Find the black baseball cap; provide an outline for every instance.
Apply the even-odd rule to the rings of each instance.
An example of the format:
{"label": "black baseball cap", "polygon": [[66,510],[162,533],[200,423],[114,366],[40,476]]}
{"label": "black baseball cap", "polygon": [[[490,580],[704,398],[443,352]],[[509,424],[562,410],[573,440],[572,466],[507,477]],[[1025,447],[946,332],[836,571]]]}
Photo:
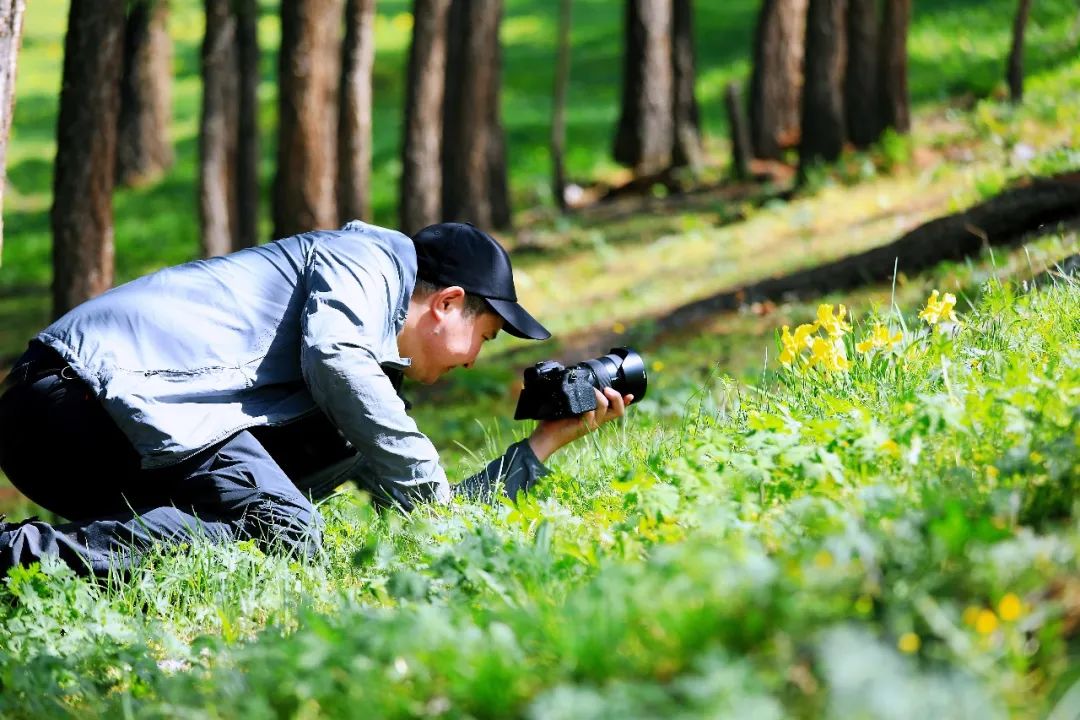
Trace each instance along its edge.
{"label": "black baseball cap", "polygon": [[509,256],[503,247],[492,237],[470,223],[447,222],[428,226],[417,232],[412,239],[416,250],[419,278],[439,286],[460,286],[467,292],[484,298],[492,308],[505,322],[504,329],[510,334],[519,338],[542,340],[549,338],[551,334],[518,303]]}

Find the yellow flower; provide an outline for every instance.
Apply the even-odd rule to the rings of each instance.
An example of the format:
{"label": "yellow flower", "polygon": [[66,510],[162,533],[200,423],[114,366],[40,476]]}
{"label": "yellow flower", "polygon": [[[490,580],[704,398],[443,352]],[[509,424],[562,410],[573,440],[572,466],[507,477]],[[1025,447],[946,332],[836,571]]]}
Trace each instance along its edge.
{"label": "yellow flower", "polygon": [[956,299],[952,293],[945,293],[939,301],[939,291],[933,290],[924,309],[919,313],[919,317],[932,326],[942,321],[954,323],[958,322],[954,310]]}
{"label": "yellow flower", "polygon": [[969,626],[975,627],[982,609],[977,606],[968,606],[964,611],[962,617],[963,623]]}
{"label": "yellow flower", "polygon": [[781,339],[782,351],[779,358],[780,362],[785,365],[791,365],[799,353],[799,349],[796,344],[792,335],[791,335],[789,326],[785,325],[782,328],[782,334]]}
{"label": "yellow flower", "polygon": [[658,372],[664,370],[665,364],[660,360],[655,360],[652,364],[652,370]]}
{"label": "yellow flower", "polygon": [[890,348],[902,340],[902,333],[898,332],[890,334],[888,328],[879,323],[875,323],[875,326],[865,340],[856,345],[856,350],[861,353],[866,353],[877,348]]}
{"label": "yellow flower", "polygon": [[833,314],[833,306],[830,304],[820,304],[817,311],[818,324],[832,337],[840,337],[847,331],[851,331],[851,326],[843,320],[846,313],[846,307],[842,304],[839,305],[835,317]]}
{"label": "yellow flower", "polygon": [[978,611],[978,614],[974,624],[976,631],[981,634],[986,635],[994,632],[998,626],[998,618],[992,610],[984,609]]}
{"label": "yellow flower", "polygon": [[897,643],[899,650],[907,654],[911,654],[917,652],[920,647],[921,643],[920,637],[916,634],[912,632],[907,632],[900,636]]}
{"label": "yellow flower", "polygon": [[800,349],[805,348],[810,348],[814,340],[810,337],[819,327],[817,322],[812,324],[803,324],[796,328],[793,340],[796,347]]}
{"label": "yellow flower", "polygon": [[626,331],[626,326],[620,322],[615,322],[612,327],[613,332],[617,334],[622,334]]}
{"label": "yellow flower", "polygon": [[814,556],[814,564],[820,568],[830,568],[833,564],[833,558],[829,551],[822,549]]}
{"label": "yellow flower", "polygon": [[804,348],[811,348],[813,341],[812,335],[818,329],[818,323],[812,324],[803,324],[797,327],[793,336],[788,325],[783,326],[781,339],[782,351],[779,359],[782,364],[789,367],[797,359]]}
{"label": "yellow flower", "polygon": [[838,339],[832,342],[822,337],[814,337],[810,348],[811,352],[810,363],[814,365],[819,365],[829,371],[848,370],[850,364],[844,353],[842,341]]}
{"label": "yellow flower", "polygon": [[878,449],[883,453],[895,457],[899,457],[901,453],[901,448],[893,439],[888,439],[881,443]]}
{"label": "yellow flower", "polygon": [[1019,597],[1013,593],[1008,593],[999,600],[998,608],[998,612],[1002,620],[1009,622],[1016,620],[1022,615],[1023,611],[1022,603]]}

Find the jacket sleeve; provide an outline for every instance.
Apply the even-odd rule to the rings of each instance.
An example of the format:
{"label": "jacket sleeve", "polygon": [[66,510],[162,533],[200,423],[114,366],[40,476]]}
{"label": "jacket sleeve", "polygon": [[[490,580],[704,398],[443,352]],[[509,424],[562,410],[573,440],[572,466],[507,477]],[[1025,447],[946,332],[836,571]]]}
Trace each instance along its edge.
{"label": "jacket sleeve", "polygon": [[314,400],[362,456],[369,490],[411,510],[413,500],[449,501],[450,490],[435,447],[417,427],[380,364],[381,348],[387,334],[394,335],[392,314],[398,306],[404,282],[399,267],[387,253],[377,248],[345,248],[341,243],[358,242],[347,234],[315,242],[307,269],[308,290],[301,328],[301,371]]}
{"label": "jacket sleeve", "polygon": [[488,464],[486,468],[453,487],[453,494],[464,497],[470,500],[490,503],[494,499],[496,489],[501,485],[504,492],[511,500],[516,500],[518,492],[530,490],[537,480],[550,472],[537,458],[527,440],[522,440],[511,445],[502,456]]}

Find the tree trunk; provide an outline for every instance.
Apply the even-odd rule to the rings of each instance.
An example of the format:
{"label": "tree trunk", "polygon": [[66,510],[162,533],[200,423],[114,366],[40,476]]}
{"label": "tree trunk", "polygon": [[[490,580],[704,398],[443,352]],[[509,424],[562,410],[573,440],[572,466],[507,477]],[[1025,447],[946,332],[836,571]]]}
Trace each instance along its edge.
{"label": "tree trunk", "polygon": [[491,227],[494,218],[491,192],[494,185],[491,171],[495,154],[499,148],[492,136],[499,130],[491,126],[498,113],[492,105],[498,94],[492,90],[498,78],[498,25],[502,9],[502,0],[453,0],[448,19],[442,154],[443,178],[442,191],[444,220],[470,221],[483,228]]}
{"label": "tree trunk", "polygon": [[63,77],[57,126],[57,153],[54,168],[53,199],[50,215],[54,241],[53,313],[58,317],[80,303],[101,293],[113,284],[114,258],[112,201],[119,106],[119,89],[122,70],[126,0],[72,0],[65,46]]}
{"label": "tree trunk", "polygon": [[881,76],[879,83],[879,105],[883,127],[892,127],[902,134],[910,131],[910,102],[907,77],[907,39],[911,7],[911,0],[885,0],[885,7],[880,38],[881,58],[879,65]]}
{"label": "tree trunk", "polygon": [[556,66],[553,92],[551,138],[552,172],[552,193],[559,211],[565,213],[567,209],[566,194],[566,179],[564,158],[565,140],[565,106],[570,64],[570,35],[572,0],[560,0],[558,30]]}
{"label": "tree trunk", "polygon": [[844,91],[846,124],[849,138],[857,148],[867,148],[880,138],[882,128],[878,104],[866,100],[877,97],[878,69],[878,35],[880,24],[878,9],[879,0],[848,0],[847,29],[847,68]]}
{"label": "tree trunk", "polygon": [[1032,0],[1020,0],[1014,22],[1012,44],[1007,66],[1007,77],[1010,93],[1011,103],[1018,104],[1022,101],[1023,93],[1023,58],[1024,38]]}
{"label": "tree trunk", "polygon": [[760,11],[755,39],[750,95],[750,131],[755,155],[760,158],[780,160],[785,149],[797,146],[799,139],[807,0],[765,0]]}
{"label": "tree trunk", "polygon": [[236,167],[238,131],[237,95],[239,91],[237,56],[236,19],[231,8],[231,0],[206,0],[206,27],[202,50],[203,100],[199,139],[200,160],[199,189],[200,224],[203,256],[208,257],[232,253],[238,234]]}
{"label": "tree trunk", "polygon": [[845,137],[843,92],[846,54],[845,41],[846,0],[810,0],[808,8],[806,41],[805,74],[802,105],[802,133],[800,145],[800,175],[805,177],[805,170],[818,160],[833,161],[841,154]]}
{"label": "tree trunk", "polygon": [[282,0],[281,9],[282,32],[279,59],[279,116],[277,167],[274,191],[274,235],[279,238],[320,228],[336,227],[338,218],[335,188],[337,165],[337,101],[340,64],[340,29],[343,10],[341,0]]}
{"label": "tree trunk", "polygon": [[672,64],[672,0],[626,0],[623,90],[619,123],[614,146],[614,157],[616,161],[633,168],[636,176],[655,174],[670,167],[672,158],[673,120],[672,107],[674,78]]}
{"label": "tree trunk", "polygon": [[672,41],[672,57],[674,90],[673,105],[673,120],[674,130],[672,154],[672,167],[688,167],[696,172],[701,168],[704,159],[700,133],[700,114],[695,92],[696,73],[693,28],[692,0],[673,0]]}
{"label": "tree trunk", "polygon": [[[17,58],[21,42],[26,6],[25,0],[0,0],[0,206],[2,206],[3,194],[6,178],[6,150],[14,110]],[[0,213],[0,265],[2,265],[3,232],[2,215]]]}
{"label": "tree trunk", "polygon": [[237,233],[233,245],[234,249],[256,246],[259,242],[258,223],[259,188],[259,145],[258,118],[259,48],[257,38],[258,0],[233,0],[236,24],[239,99],[238,108],[238,129],[236,160],[236,221]]}
{"label": "tree trunk", "polygon": [[491,224],[494,229],[511,230],[512,224],[506,138],[501,116],[502,52],[499,35],[502,13],[502,2],[499,1],[498,16],[490,30],[492,34],[486,41],[493,50],[492,73],[489,82],[488,91],[489,95],[488,104],[489,117],[488,132],[488,165],[489,193],[491,208]]}
{"label": "tree trunk", "polygon": [[126,23],[116,163],[116,182],[121,185],[134,186],[154,180],[172,165],[174,157],[169,137],[169,127],[171,116],[172,44],[167,31],[168,0],[137,0],[131,4]]}
{"label": "tree trunk", "polygon": [[442,114],[446,69],[446,27],[450,0],[414,0],[413,11],[414,23],[412,44],[410,49],[405,111],[405,133],[402,152],[402,170],[400,192],[400,230],[410,235],[427,226],[439,222],[441,216],[442,188],[441,155],[443,128]]}
{"label": "tree trunk", "polygon": [[731,136],[734,176],[739,179],[746,179],[750,173],[750,162],[752,154],[749,137],[744,118],[738,83],[732,82],[727,85],[725,93],[725,103],[728,116]]}
{"label": "tree trunk", "polygon": [[345,14],[345,39],[343,44],[338,133],[338,211],[341,220],[361,219],[368,222],[371,218],[372,107],[372,73],[374,57],[374,34],[375,0],[347,0]]}

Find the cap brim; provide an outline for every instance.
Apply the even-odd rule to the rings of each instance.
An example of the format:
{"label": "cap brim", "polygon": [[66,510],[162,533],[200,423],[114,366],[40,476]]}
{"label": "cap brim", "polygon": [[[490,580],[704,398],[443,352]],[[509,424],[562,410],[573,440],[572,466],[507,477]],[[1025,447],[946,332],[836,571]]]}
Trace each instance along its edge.
{"label": "cap brim", "polygon": [[520,305],[516,302],[489,298],[485,298],[490,305],[505,320],[504,330],[511,335],[524,339],[545,340],[551,336],[550,332],[545,328]]}

